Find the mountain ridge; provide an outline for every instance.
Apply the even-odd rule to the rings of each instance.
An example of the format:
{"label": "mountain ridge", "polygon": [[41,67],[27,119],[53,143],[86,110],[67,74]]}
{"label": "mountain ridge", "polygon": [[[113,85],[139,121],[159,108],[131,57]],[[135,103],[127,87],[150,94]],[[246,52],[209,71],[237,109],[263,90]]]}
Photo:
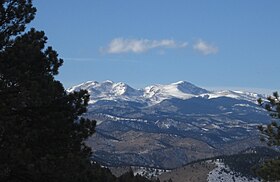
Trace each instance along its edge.
{"label": "mountain ridge", "polygon": [[164,85],[158,84],[140,89],[135,89],[122,82],[116,83],[107,80],[103,82],[90,81],[68,89],[68,93],[82,89],[87,89],[90,95],[90,101],[88,107],[88,111],[82,116],[97,121],[96,133],[92,137],[88,139],[87,144],[93,148],[93,159],[103,164],[110,166],[122,166],[120,165],[159,167],[165,169],[178,167],[192,161],[224,154],[233,154],[250,147],[262,145],[259,141],[257,126],[260,124],[266,124],[271,120],[267,113],[264,109],[257,105],[257,99],[262,96],[255,93],[239,91],[209,91],[184,81]]}
{"label": "mountain ridge", "polygon": [[115,100],[134,101],[143,103],[147,103],[149,105],[154,105],[159,103],[167,99],[176,98],[186,100],[195,97],[202,97],[210,99],[220,97],[227,97],[250,101],[256,103],[257,98],[265,98],[264,94],[258,94],[253,92],[237,91],[226,90],[218,91],[210,91],[197,86],[189,82],[185,81],[180,81],[169,84],[156,84],[149,86],[147,86],[141,89],[136,89],[123,82],[118,82],[116,83],[110,80],[107,80],[102,82],[92,81],[88,81],[72,87],[66,90],[69,92],[77,91],[81,89],[88,90],[90,95],[90,103],[94,103],[100,100]]}

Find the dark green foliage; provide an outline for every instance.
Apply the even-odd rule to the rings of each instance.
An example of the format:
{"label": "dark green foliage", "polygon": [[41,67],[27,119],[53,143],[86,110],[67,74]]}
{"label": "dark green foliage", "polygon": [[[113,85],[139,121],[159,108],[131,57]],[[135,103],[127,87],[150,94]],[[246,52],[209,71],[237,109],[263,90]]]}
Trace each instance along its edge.
{"label": "dark green foliage", "polygon": [[[91,149],[84,144],[85,140],[94,133],[96,122],[80,117],[86,110],[87,104],[89,100],[88,92],[83,90],[68,94],[65,90],[61,83],[54,78],[63,62],[55,51],[50,47],[45,48],[47,39],[43,32],[33,29],[23,34],[26,24],[33,20],[36,9],[32,5],[32,0],[2,0],[0,7],[0,102],[0,181],[11,182],[100,182],[113,182],[117,180],[109,170],[102,168],[97,164],[91,162]],[[137,181],[149,181],[137,176],[130,176]]]}
{"label": "dark green foliage", "polygon": [[[2,1],[1,8],[1,44],[3,49],[0,53],[0,145],[0,181],[92,181],[94,174],[90,160],[91,151],[84,143],[85,139],[94,133],[95,122],[80,117],[86,110],[89,95],[84,91],[67,94],[60,82],[54,79],[54,75],[58,75],[58,68],[62,65],[62,61],[51,47],[45,48],[46,40],[44,33],[32,29],[28,32],[23,34],[18,34],[24,30],[25,24],[32,20],[35,10],[32,6],[30,1]],[[11,36],[15,36],[11,44],[10,45]]]}
{"label": "dark green foliage", "polygon": [[268,142],[266,143],[270,146],[279,146],[280,144],[280,127],[279,123],[280,115],[280,100],[279,95],[276,91],[275,93],[274,91],[273,96],[270,96],[267,98],[269,102],[263,102],[262,99],[258,99],[259,104],[263,106],[269,112],[271,116],[274,120],[269,124],[266,126],[259,125],[259,129],[263,135],[262,136],[262,140]]}
{"label": "dark green foliage", "polygon": [[112,174],[109,169],[102,168],[99,164],[95,163],[93,164],[92,165],[92,169],[94,173],[94,180],[93,178],[92,182],[114,182],[116,181],[116,177],[112,175]]}
{"label": "dark green foliage", "polygon": [[235,155],[225,156],[221,157],[221,158],[225,165],[226,165],[232,170],[249,178],[253,177],[257,177],[256,175],[256,171],[262,163],[263,161],[275,158],[275,156],[280,156],[280,153],[268,148],[264,147],[256,147],[258,148],[248,149],[248,150]]}
{"label": "dark green foliage", "polygon": [[124,174],[118,178],[116,182],[150,182],[150,180],[146,179],[146,178],[139,175],[134,176],[132,169],[131,171],[130,169],[130,171]]}
{"label": "dark green foliage", "polygon": [[[280,127],[279,123],[280,115],[280,100],[278,92],[274,92],[272,96],[267,97],[268,102],[264,102],[262,99],[258,99],[259,104],[265,108],[270,114],[270,116],[274,119],[271,123],[266,126],[261,125],[258,127],[261,133],[262,133],[261,140],[266,142],[269,146],[280,146]],[[280,180],[280,158],[268,161],[267,160],[261,168],[257,170],[257,174],[263,178],[267,180]]]}
{"label": "dark green foliage", "polygon": [[[246,177],[250,179],[250,178],[255,177],[259,177],[258,171],[263,163],[264,161],[273,159],[276,157],[280,157],[280,152],[277,151],[267,147],[256,147],[254,148],[249,148],[237,154],[231,155],[225,155],[208,158],[190,162],[186,165],[190,165],[198,163],[203,163],[206,161],[210,161],[214,162],[214,161],[218,160],[222,162],[227,166],[234,172]],[[228,171],[223,171],[226,172],[230,172]]]}
{"label": "dark green foliage", "polygon": [[3,50],[4,47],[9,46],[11,42],[11,38],[12,38],[25,30],[25,27],[27,23],[28,23],[35,18],[34,17],[36,10],[37,9],[32,6],[32,1],[30,0],[1,0],[0,9],[0,28],[1,26],[0,33],[0,50]]}
{"label": "dark green foliage", "polygon": [[257,171],[258,176],[259,176],[268,181],[276,181],[280,179],[280,171],[279,173],[280,165],[280,159],[277,159],[273,160],[265,161],[264,165],[261,166]]}

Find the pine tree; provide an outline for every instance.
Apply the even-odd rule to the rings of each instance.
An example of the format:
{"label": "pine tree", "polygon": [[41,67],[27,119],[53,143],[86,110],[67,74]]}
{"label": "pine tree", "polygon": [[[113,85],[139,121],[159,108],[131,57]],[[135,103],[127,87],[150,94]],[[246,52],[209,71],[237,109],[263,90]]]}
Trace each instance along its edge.
{"label": "pine tree", "polygon": [[32,0],[2,0],[0,8],[0,96],[0,181],[14,182],[23,181],[53,181],[51,182],[60,181],[101,181],[99,177],[96,175],[90,160],[91,153],[91,149],[86,146],[84,141],[94,133],[95,126],[95,122],[81,117],[86,110],[89,97],[86,91],[75,92],[68,95],[61,83],[54,78],[63,62],[55,51],[50,47],[45,47],[47,39],[43,32],[32,29],[28,32],[23,34],[25,27],[34,17],[36,9],[32,5]]}
{"label": "pine tree", "polygon": [[[262,133],[261,140],[266,142],[269,146],[280,146],[280,127],[279,123],[280,115],[280,98],[278,93],[274,91],[273,96],[270,96],[267,98],[268,102],[264,102],[262,99],[258,99],[259,104],[263,106],[270,114],[270,116],[274,119],[271,123],[266,126],[260,125],[259,128],[260,132]],[[276,159],[268,161],[265,162],[257,172],[258,175],[266,180],[272,181],[276,180],[280,180],[280,159],[276,157]]]}
{"label": "pine tree", "polygon": [[3,50],[3,48],[10,45],[11,41],[12,38],[17,35],[24,31],[27,23],[31,22],[34,18],[35,12],[36,12],[36,8],[32,6],[32,1],[30,0],[1,0],[0,11],[0,41],[1,39],[0,46],[0,50]]}
{"label": "pine tree", "polygon": [[[11,182],[105,182],[113,182],[119,180],[107,169],[102,168],[99,164],[93,163],[90,159],[92,153],[90,148],[85,145],[85,140],[94,133],[96,122],[80,116],[85,113],[89,98],[87,91],[82,90],[78,92],[67,93],[62,85],[59,81],[55,80],[55,76],[59,73],[59,67],[63,65],[63,60],[58,58],[57,52],[50,47],[45,47],[47,39],[43,31],[38,31],[33,28],[24,34],[27,23],[34,19],[36,8],[33,7],[32,0],[2,0],[0,6],[0,181]],[[150,181],[142,177],[131,175],[128,181]]]}

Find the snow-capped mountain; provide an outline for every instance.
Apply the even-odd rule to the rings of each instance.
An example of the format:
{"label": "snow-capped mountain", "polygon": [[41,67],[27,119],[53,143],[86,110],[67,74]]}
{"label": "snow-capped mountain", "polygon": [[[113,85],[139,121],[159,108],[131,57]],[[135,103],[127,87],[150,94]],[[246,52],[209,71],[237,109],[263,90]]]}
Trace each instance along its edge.
{"label": "snow-capped mountain", "polygon": [[255,93],[236,91],[209,91],[184,81],[163,85],[158,84],[141,89],[135,89],[124,83],[115,83],[111,81],[98,82],[90,81],[68,89],[68,93],[82,89],[87,89],[90,95],[90,101],[87,112],[83,116],[97,121],[96,134],[88,140],[88,145],[93,147],[94,159],[109,166],[127,165],[156,167],[167,168],[174,168],[195,160],[214,156],[224,154],[234,153],[252,146],[260,145],[259,142],[257,126],[260,124],[265,124],[269,122],[270,118],[265,110],[256,104],[257,99],[264,96]]}
{"label": "snow-capped mountain", "polygon": [[90,95],[90,100],[89,104],[94,103],[99,100],[116,100],[137,101],[142,101],[141,95],[142,96],[143,95],[141,90],[138,90],[133,88],[126,84],[121,82],[117,83],[115,83],[109,80],[100,83],[95,81],[89,81],[72,87],[67,90],[69,92],[78,91],[82,89],[88,91]]}
{"label": "snow-capped mountain", "polygon": [[69,92],[77,91],[81,89],[87,90],[90,94],[90,103],[94,103],[100,100],[106,100],[121,101],[119,100],[135,102],[147,103],[147,105],[154,105],[159,103],[163,101],[163,100],[175,98],[182,99],[189,99],[195,97],[202,97],[210,99],[214,98],[223,97],[227,97],[236,99],[247,100],[252,102],[256,102],[256,99],[264,96],[259,94],[247,92],[239,91],[231,91],[227,90],[223,91],[209,91],[205,89],[196,86],[190,83],[185,81],[181,81],[165,85],[159,84],[148,86],[142,89],[135,89],[126,84],[121,82],[115,83],[109,80],[103,82],[89,81],[72,87],[68,89],[68,93]]}
{"label": "snow-capped mountain", "polygon": [[200,94],[210,93],[208,92],[210,91],[205,90],[185,81],[179,81],[179,82],[168,84],[170,85],[157,85],[149,86],[143,89],[144,93],[143,97],[150,101],[151,103],[155,104],[160,102],[166,99],[175,98],[184,99],[188,99],[194,97],[200,96]]}
{"label": "snow-capped mountain", "polygon": [[250,101],[254,103],[256,103],[256,99],[261,98],[265,98],[265,95],[261,94],[253,93],[254,92],[239,91],[224,90],[220,91],[214,91],[209,93],[203,94],[200,96],[208,97],[208,99],[216,98],[221,97],[227,97],[237,99]]}

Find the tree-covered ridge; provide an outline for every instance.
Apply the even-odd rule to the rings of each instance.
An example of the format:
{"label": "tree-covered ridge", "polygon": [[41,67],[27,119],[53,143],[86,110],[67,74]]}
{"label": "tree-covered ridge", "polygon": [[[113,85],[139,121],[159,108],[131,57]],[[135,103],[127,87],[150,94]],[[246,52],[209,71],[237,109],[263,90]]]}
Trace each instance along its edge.
{"label": "tree-covered ridge", "polygon": [[257,177],[257,172],[260,168],[264,161],[273,159],[278,156],[280,156],[280,153],[274,150],[264,147],[256,147],[258,148],[249,149],[239,154],[238,154],[227,156],[222,157],[222,160],[226,166],[227,166],[232,170],[240,174],[249,178],[256,177]]}

